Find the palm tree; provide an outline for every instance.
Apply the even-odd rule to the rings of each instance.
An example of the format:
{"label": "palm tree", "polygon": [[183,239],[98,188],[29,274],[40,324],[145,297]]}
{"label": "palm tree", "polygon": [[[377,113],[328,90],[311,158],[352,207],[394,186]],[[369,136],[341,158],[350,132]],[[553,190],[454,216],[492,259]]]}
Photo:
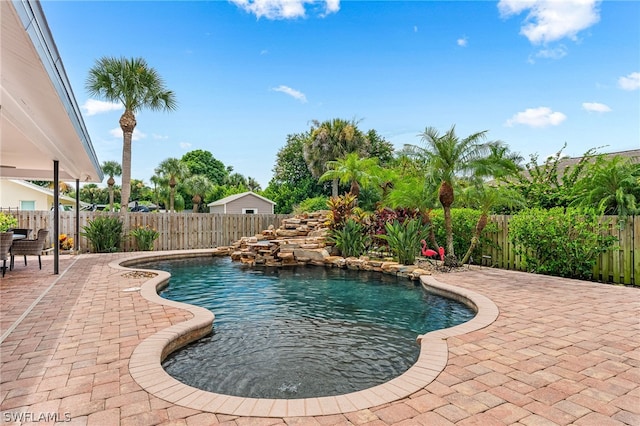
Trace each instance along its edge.
{"label": "palm tree", "polygon": [[103,162],[102,166],[101,166],[103,173],[109,176],[107,182],[109,193],[109,211],[113,211],[114,197],[114,190],[113,192],[115,181],[114,176],[122,176],[122,170],[121,166],[118,162],[110,160]]}
{"label": "palm tree", "polygon": [[377,170],[379,169],[376,158],[360,158],[358,153],[353,152],[348,154],[343,158],[333,161],[328,161],[326,164],[327,171],[319,178],[320,182],[329,180],[333,181],[338,180],[342,185],[350,184],[350,191],[356,198],[359,196],[361,186],[365,187],[373,183],[378,183]]}
{"label": "palm tree", "polygon": [[438,183],[438,197],[443,208],[446,240],[446,252],[445,265],[450,266],[456,266],[458,262],[454,252],[451,213],[451,207],[454,201],[454,191],[453,186],[455,178],[459,174],[472,175],[480,159],[487,155],[488,146],[479,142],[486,137],[487,131],[478,132],[461,139],[455,133],[455,126],[452,126],[447,132],[442,135],[433,127],[428,127],[419,135],[426,146],[422,147],[408,145],[404,148],[410,153],[426,161],[432,175]]}
{"label": "palm tree", "polygon": [[187,166],[180,160],[176,158],[170,158],[163,160],[155,170],[156,174],[161,176],[167,181],[170,188],[170,201],[169,212],[175,212],[174,206],[175,196],[175,188],[178,180],[187,177],[189,172]]}
{"label": "palm tree", "polygon": [[260,185],[256,179],[252,177],[247,177],[247,186],[249,190],[255,192],[255,191],[259,191],[261,190],[261,186]]}
{"label": "palm tree", "polygon": [[154,185],[153,193],[154,191],[154,202],[156,206],[157,209],[159,209],[159,195],[158,186],[166,186],[168,185],[168,181],[164,181],[166,180],[161,176],[157,174],[155,174],[150,178],[150,182]]}
{"label": "palm tree", "polygon": [[204,175],[194,175],[184,180],[184,186],[187,192],[192,195],[193,208],[193,212],[196,213],[198,212],[204,195],[211,189],[212,189],[213,185],[209,179]]}
{"label": "palm tree", "polygon": [[[364,147],[366,139],[362,133],[357,127],[357,122],[353,120],[349,121],[338,119],[335,119],[321,123],[314,119],[309,138],[304,142],[303,151],[304,157],[308,167],[314,177],[319,178],[327,170],[326,163],[332,161],[345,157],[347,154],[355,152],[364,153],[365,151]],[[332,194],[334,197],[338,195],[338,183],[339,179],[335,178],[332,181]]]}
{"label": "palm tree", "polygon": [[137,123],[134,115],[143,109],[171,111],[177,107],[174,92],[166,89],[164,82],[155,69],[151,68],[143,58],[128,58],[101,57],[89,71],[89,75],[86,82],[86,89],[91,96],[101,97],[111,102],[120,102],[124,107],[124,112],[120,118],[119,123],[123,133],[122,176],[121,210],[126,211],[128,205],[130,193],[131,165],[131,146],[133,132]]}
{"label": "palm tree", "polygon": [[602,156],[598,156],[595,163],[589,167],[586,177],[578,181],[575,188],[577,199],[571,204],[589,207],[598,206],[604,214],[615,215],[623,217],[640,213],[640,207],[638,203],[640,195],[640,163],[632,162],[628,157],[615,156],[608,160]]}
{"label": "palm tree", "polygon": [[499,204],[506,204],[511,207],[524,205],[521,194],[514,189],[504,186],[497,187],[486,184],[480,184],[467,187],[462,195],[467,199],[467,204],[481,211],[472,236],[470,246],[460,262],[461,264],[465,264],[470,258],[473,252],[480,240],[480,237],[488,222],[488,217],[493,207]]}

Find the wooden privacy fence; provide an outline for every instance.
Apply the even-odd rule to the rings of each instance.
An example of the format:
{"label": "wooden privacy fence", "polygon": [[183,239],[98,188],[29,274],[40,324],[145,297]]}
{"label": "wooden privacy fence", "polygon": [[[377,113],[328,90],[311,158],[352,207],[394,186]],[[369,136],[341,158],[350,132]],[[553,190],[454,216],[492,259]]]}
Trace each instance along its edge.
{"label": "wooden privacy fence", "polygon": [[[604,220],[609,222],[608,233],[618,238],[618,242],[613,249],[599,255],[593,273],[594,279],[602,282],[640,285],[640,216],[628,217],[622,227],[618,224],[618,216],[605,216]],[[483,252],[482,265],[491,266],[504,269],[524,270],[520,256],[515,254],[514,246],[509,239],[509,222],[512,216],[502,215],[491,216],[490,221],[497,225],[497,231],[486,234],[495,247],[488,245],[483,245]]]}
{"label": "wooden privacy fence", "polygon": [[[154,243],[154,250],[176,250],[209,248],[229,245],[243,237],[258,234],[272,225],[277,229],[281,224],[281,220],[292,215],[262,214],[222,214],[200,213],[142,213],[80,212],[79,229],[81,233],[84,226],[99,216],[118,217],[123,223],[123,238],[121,251],[136,251],[135,240],[128,232],[139,227],[149,227],[158,231],[160,236]],[[53,234],[53,212],[45,211],[13,211],[10,213],[18,218],[20,228],[31,229],[33,237],[39,228],[47,228],[50,232],[49,240],[44,247],[52,247],[56,237]],[[75,212],[60,212],[59,232],[75,239],[77,235]],[[85,237],[79,236],[80,251],[85,252],[91,249],[89,241]]]}

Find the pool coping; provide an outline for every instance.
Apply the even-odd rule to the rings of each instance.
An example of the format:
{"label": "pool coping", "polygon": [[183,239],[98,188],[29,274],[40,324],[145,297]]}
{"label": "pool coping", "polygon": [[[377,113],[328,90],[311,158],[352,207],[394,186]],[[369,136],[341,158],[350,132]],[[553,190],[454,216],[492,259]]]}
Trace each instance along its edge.
{"label": "pool coping", "polygon": [[401,375],[385,383],[359,391],[335,396],[293,399],[268,399],[239,397],[208,392],[185,384],[170,376],[161,366],[162,360],[173,351],[210,333],[215,315],[205,308],[165,299],[159,296],[158,291],[166,286],[170,277],[168,272],[136,268],[135,264],[148,261],[213,256],[213,250],[197,250],[142,254],[112,262],[109,266],[119,270],[151,272],[156,275],[143,283],[139,291],[141,296],[151,303],[174,307],[191,312],[192,318],[184,322],[173,325],[146,338],[134,350],[129,361],[129,370],[132,377],[146,392],[171,403],[196,410],[238,416],[265,417],[292,417],[342,414],[374,407],[407,397],[428,385],[444,370],[448,360],[447,338],[479,330],[493,323],[499,315],[498,307],[488,298],[473,291],[439,282],[433,276],[424,275],[419,278],[426,291],[462,302],[476,311],[476,316],[469,321],[450,328],[433,331],[416,337],[421,349],[417,362]]}

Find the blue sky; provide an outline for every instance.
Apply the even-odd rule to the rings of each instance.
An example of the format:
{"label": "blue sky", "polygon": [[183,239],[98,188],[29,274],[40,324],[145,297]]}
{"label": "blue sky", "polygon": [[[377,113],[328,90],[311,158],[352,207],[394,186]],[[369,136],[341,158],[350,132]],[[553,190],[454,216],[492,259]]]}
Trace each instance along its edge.
{"label": "blue sky", "polygon": [[121,160],[122,138],[118,123],[122,108],[89,97],[84,87],[89,68],[102,56],[143,57],[161,75],[178,100],[178,110],[171,113],[139,111],[133,146],[132,177],[148,183],[155,167],[165,158],[180,157],[190,150],[203,149],[244,176],[256,178],[264,189],[271,179],[277,151],[285,145],[287,135],[309,130],[311,120],[358,119],[362,130],[374,129],[398,148],[407,143],[420,144],[419,134],[429,125],[443,132],[455,124],[460,137],[486,129],[490,140],[501,140],[528,159],[530,154],[551,155],[567,143],[566,154],[577,157],[590,148],[605,146],[600,152],[640,149],[640,2],[576,0],[426,1],[255,0],[209,1],[44,1],[43,8],[100,161]]}

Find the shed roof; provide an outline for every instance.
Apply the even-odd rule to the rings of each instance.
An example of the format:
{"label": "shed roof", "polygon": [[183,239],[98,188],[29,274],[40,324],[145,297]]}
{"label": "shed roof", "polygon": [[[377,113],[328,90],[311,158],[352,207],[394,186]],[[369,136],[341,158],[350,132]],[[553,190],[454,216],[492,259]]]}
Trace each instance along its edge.
{"label": "shed roof", "polygon": [[209,207],[228,204],[228,203],[241,198],[252,195],[260,199],[273,205],[276,205],[276,203],[264,197],[257,194],[251,191],[241,193],[232,195],[219,200],[214,201],[206,205]]}

